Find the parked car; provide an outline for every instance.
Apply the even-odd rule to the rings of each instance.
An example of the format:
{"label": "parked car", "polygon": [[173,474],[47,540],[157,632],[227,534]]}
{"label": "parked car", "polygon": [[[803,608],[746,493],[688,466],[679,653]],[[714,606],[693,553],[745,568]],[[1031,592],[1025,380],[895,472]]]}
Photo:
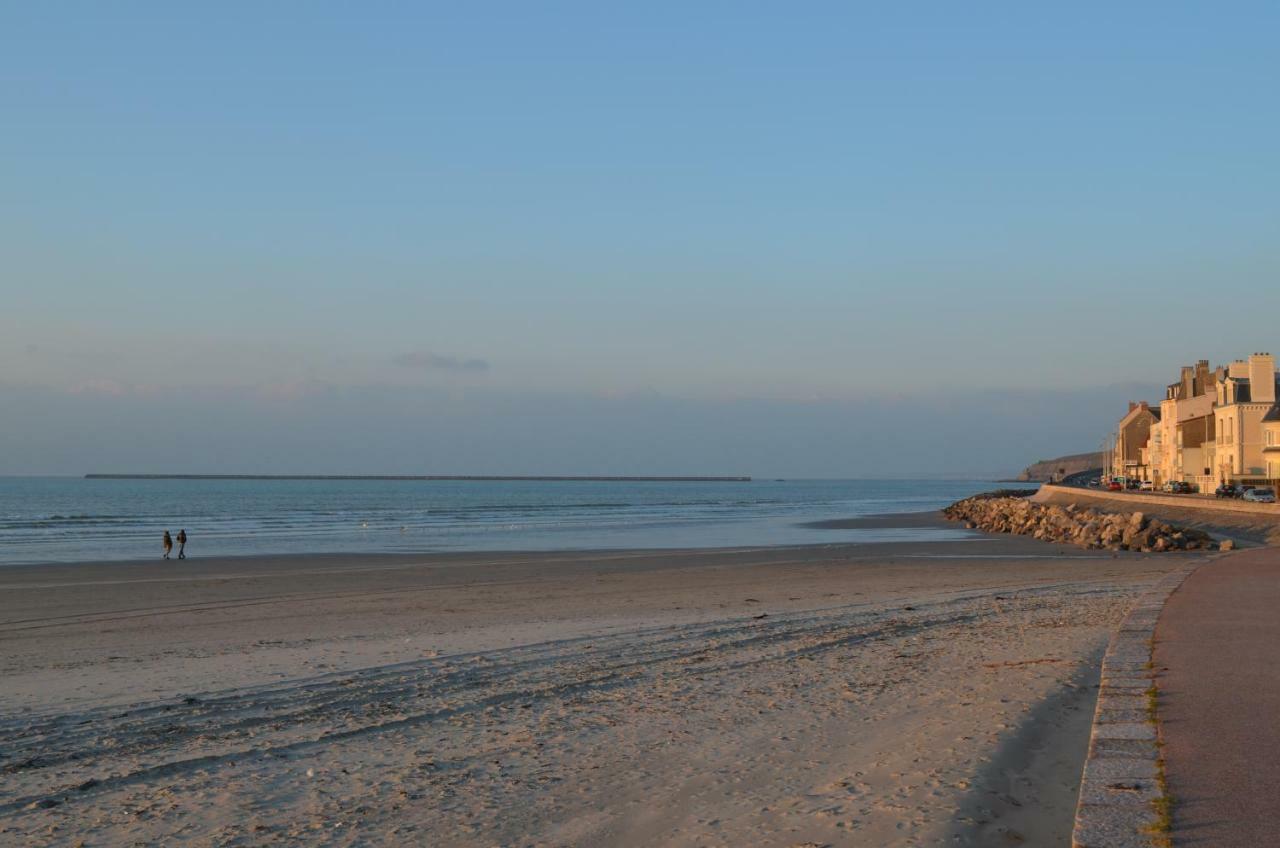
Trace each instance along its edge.
{"label": "parked car", "polygon": [[1154,491],[1153,481],[1145,480],[1141,482],[1139,489],[1143,491]]}
{"label": "parked car", "polygon": [[1231,499],[1240,497],[1240,491],[1232,484],[1221,484],[1215,490],[1215,498],[1226,498]]}
{"label": "parked car", "polygon": [[1161,486],[1161,491],[1165,493],[1176,493],[1176,486],[1175,481],[1167,481]]}
{"label": "parked car", "polygon": [[1125,488],[1129,490],[1138,490],[1140,487],[1140,481],[1134,479],[1130,479],[1125,483]]}
{"label": "parked car", "polygon": [[1174,492],[1181,494],[1191,494],[1195,492],[1194,487],[1189,482],[1183,481],[1174,481]]}
{"label": "parked car", "polygon": [[1112,480],[1107,485],[1107,489],[1110,491],[1123,491],[1124,487],[1118,480]]}
{"label": "parked car", "polygon": [[1244,492],[1243,496],[1243,500],[1257,503],[1276,503],[1276,498],[1275,494],[1272,489],[1264,487],[1255,487]]}

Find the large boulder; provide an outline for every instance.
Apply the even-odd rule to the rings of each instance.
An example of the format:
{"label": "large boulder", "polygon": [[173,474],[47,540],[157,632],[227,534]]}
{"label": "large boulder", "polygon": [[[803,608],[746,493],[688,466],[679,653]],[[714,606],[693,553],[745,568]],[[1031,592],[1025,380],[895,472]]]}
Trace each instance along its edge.
{"label": "large boulder", "polygon": [[[1105,513],[1092,508],[1079,509],[1074,503],[1066,506],[1036,504],[1023,497],[980,496],[956,502],[943,511],[948,518],[965,522],[965,527],[989,532],[1027,535],[1046,541],[1065,542],[1092,549],[1157,551],[1194,550],[1211,547],[1215,544],[1209,534],[1197,529],[1176,527],[1166,522],[1148,518],[1140,511],[1129,513]],[[1220,548],[1229,551],[1234,545],[1227,539]]]}

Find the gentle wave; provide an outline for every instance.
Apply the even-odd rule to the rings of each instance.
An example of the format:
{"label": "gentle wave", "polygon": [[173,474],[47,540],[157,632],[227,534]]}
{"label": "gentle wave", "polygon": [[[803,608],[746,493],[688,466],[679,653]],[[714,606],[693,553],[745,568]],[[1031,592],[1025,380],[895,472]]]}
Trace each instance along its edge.
{"label": "gentle wave", "polygon": [[747,483],[686,483],[552,482],[513,485],[499,481],[418,484],[335,481],[294,484],[271,481],[138,481],[26,480],[0,478],[0,563],[140,558],[158,555],[160,532],[187,529],[192,555],[327,552],[691,547],[821,543],[870,538],[864,535],[801,528],[798,524],[818,519],[934,509],[992,485],[981,481],[759,481]]}

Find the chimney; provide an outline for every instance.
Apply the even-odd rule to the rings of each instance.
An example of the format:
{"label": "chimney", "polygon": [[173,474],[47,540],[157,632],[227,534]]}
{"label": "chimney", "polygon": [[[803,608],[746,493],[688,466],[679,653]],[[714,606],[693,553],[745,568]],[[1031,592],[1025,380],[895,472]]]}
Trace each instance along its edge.
{"label": "chimney", "polygon": [[1194,393],[1195,396],[1206,394],[1211,390],[1211,378],[1209,360],[1199,360],[1196,364],[1195,368]]}
{"label": "chimney", "polygon": [[1275,384],[1275,364],[1274,357],[1268,353],[1254,353],[1249,357],[1250,400],[1253,402],[1274,403],[1276,399]]}
{"label": "chimney", "polygon": [[1138,406],[1137,402],[1130,401],[1128,405],[1128,411],[1133,412]]}

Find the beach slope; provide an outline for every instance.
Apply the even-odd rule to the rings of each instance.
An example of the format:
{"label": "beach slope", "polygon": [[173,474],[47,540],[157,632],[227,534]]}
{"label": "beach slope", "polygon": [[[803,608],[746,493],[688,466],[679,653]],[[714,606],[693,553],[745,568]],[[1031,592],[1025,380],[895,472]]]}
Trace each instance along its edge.
{"label": "beach slope", "polygon": [[973,541],[704,551],[373,557],[334,556],[7,568],[0,573],[0,842],[11,844],[127,844],[190,840],[232,845],[414,843],[446,845],[965,844],[1056,844],[1069,834],[1101,651],[1133,598],[1171,567],[1173,558],[1067,550],[1020,538],[977,538]]}

